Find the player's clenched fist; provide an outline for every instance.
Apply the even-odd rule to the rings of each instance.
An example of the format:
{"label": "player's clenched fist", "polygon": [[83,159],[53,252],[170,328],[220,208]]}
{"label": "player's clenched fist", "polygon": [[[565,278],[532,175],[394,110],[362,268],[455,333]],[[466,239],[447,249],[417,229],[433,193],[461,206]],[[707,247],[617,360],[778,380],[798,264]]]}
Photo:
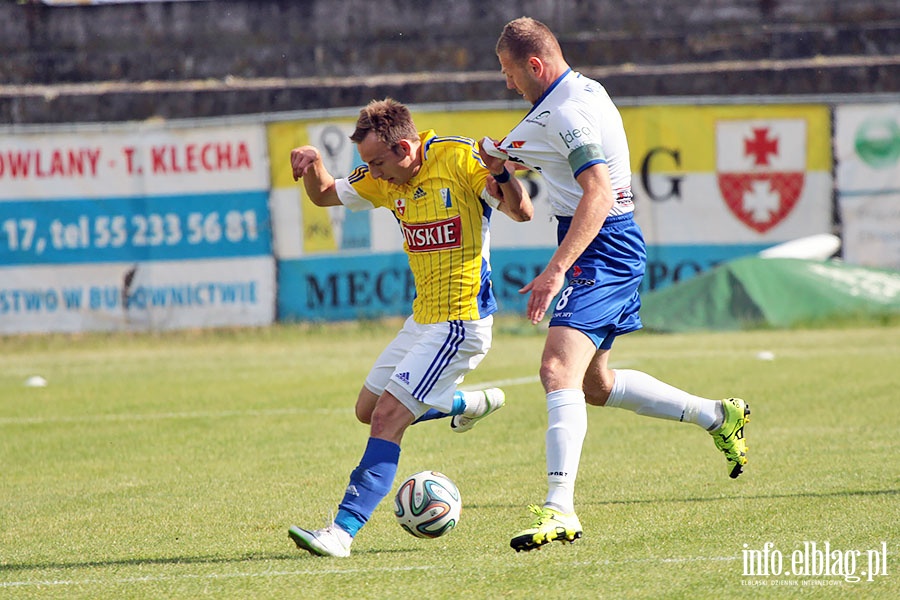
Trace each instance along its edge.
{"label": "player's clenched fist", "polygon": [[297,181],[305,175],[310,167],[320,160],[320,155],[317,149],[312,146],[304,146],[295,148],[291,152],[291,163],[294,182]]}

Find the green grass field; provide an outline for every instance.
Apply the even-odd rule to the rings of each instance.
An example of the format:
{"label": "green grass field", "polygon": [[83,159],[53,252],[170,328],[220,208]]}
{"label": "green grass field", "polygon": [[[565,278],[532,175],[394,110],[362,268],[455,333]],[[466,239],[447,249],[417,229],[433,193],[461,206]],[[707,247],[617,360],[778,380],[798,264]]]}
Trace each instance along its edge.
{"label": "green grass field", "polygon": [[[619,409],[592,408],[575,501],[586,535],[574,545],[555,544],[535,552],[517,554],[508,547],[509,538],[530,521],[525,507],[544,498],[544,397],[536,377],[543,333],[509,319],[497,323],[493,350],[465,386],[500,382],[507,392],[507,407],[465,435],[451,433],[447,420],[416,425],[405,435],[398,479],[423,468],[443,471],[458,483],[465,503],[459,527],[444,538],[420,541],[403,532],[394,520],[391,501],[383,502],[357,538],[350,559],[319,559],[297,550],[285,533],[291,523],[313,528],[326,524],[365,445],[368,429],[354,420],[353,403],[370,363],[395,332],[396,322],[143,335],[48,336],[0,339],[0,598],[521,598],[900,598],[900,441],[900,325],[683,335],[631,334],[617,342],[613,366],[643,370],[673,384],[708,397],[741,396],[750,402],[754,415],[746,430],[751,462],[738,481],[727,478],[725,462],[706,433],[695,426],[643,418]],[[877,574],[851,583],[844,576],[745,574],[748,552],[769,549],[764,563],[788,571],[806,543],[828,544],[843,572],[865,572],[871,551],[889,550]],[[28,388],[22,384],[32,374],[47,378],[47,388]],[[774,352],[775,360],[759,360],[760,351]]]}

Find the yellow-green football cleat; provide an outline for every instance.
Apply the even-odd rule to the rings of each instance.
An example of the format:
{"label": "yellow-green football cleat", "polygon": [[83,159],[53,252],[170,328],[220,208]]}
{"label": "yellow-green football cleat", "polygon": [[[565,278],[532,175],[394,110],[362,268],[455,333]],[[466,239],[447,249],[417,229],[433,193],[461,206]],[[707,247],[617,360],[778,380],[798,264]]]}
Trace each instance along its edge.
{"label": "yellow-green football cleat", "polygon": [[724,453],[728,462],[729,476],[736,479],[742,472],[744,465],[748,463],[747,454],[748,448],[744,439],[744,427],[750,420],[750,410],[749,405],[739,398],[731,398],[722,400],[725,417],[722,426],[711,433],[717,448]]}
{"label": "yellow-green football cleat", "polygon": [[529,510],[535,514],[536,518],[531,527],[520,532],[511,540],[510,546],[517,551],[529,551],[533,549],[538,549],[545,544],[554,541],[573,543],[577,539],[581,538],[583,534],[582,528],[579,520],[575,513],[565,514],[551,508],[534,505],[530,505]]}

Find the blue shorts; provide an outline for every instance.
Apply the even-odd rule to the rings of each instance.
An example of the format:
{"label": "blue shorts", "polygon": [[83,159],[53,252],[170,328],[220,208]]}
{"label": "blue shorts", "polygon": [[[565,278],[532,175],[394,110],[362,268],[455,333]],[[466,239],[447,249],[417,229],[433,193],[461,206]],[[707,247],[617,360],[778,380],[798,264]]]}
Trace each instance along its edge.
{"label": "blue shorts", "polygon": [[[640,307],[639,287],[645,271],[646,251],[641,229],[630,213],[607,219],[596,237],[566,273],[568,286],[562,290],[554,309],[549,325],[569,327],[583,332],[592,340],[598,349],[610,349],[616,336],[640,329],[642,325],[638,312]],[[563,239],[571,223],[571,217],[558,217],[558,241]]]}

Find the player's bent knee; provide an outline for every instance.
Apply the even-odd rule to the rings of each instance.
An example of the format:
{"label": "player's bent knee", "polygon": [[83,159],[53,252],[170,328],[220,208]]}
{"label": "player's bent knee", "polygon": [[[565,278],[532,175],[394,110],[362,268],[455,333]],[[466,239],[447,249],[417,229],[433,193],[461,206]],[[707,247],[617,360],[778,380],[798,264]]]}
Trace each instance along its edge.
{"label": "player's bent knee", "polygon": [[355,414],[358,420],[364,424],[371,424],[372,416],[378,397],[377,395],[369,390],[364,386],[360,392],[355,407]]}
{"label": "player's bent knee", "polygon": [[371,424],[372,412],[372,407],[363,407],[357,404],[356,409],[356,418],[362,423],[367,425]]}
{"label": "player's bent knee", "polygon": [[550,391],[567,387],[580,387],[580,385],[571,386],[566,380],[568,375],[561,362],[553,360],[551,361],[546,360],[542,362],[540,369],[540,379],[546,391]]}
{"label": "player's bent knee", "polygon": [[592,393],[585,390],[585,400],[587,404],[594,406],[605,406],[606,403],[609,397],[609,393]]}
{"label": "player's bent knee", "polygon": [[379,400],[372,413],[370,432],[371,436],[389,440],[399,444],[404,432],[414,420],[412,413],[398,400],[386,391]]}

